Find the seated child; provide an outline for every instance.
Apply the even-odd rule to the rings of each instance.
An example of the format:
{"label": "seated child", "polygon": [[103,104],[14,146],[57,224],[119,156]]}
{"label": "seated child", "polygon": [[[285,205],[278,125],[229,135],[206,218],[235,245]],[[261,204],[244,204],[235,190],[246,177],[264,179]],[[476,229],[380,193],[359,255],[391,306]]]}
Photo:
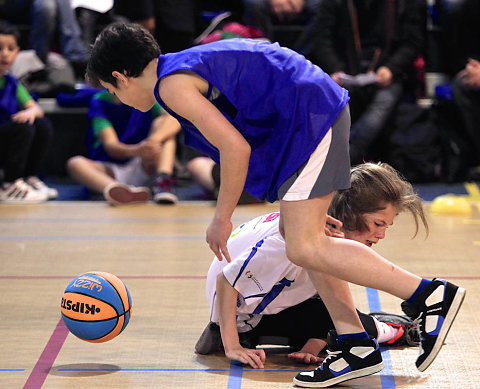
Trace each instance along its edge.
{"label": "seated child", "polygon": [[174,135],[181,130],[178,121],[166,113],[162,113],[159,105],[155,104],[150,111],[144,113],[121,103],[116,96],[109,94],[106,90],[95,94],[90,103],[88,118],[90,123],[86,141],[90,157],[74,156],[67,161],[67,169],[72,177],[94,192],[102,193],[108,202],[113,205],[123,205],[148,202],[152,190],[154,202],[161,204],[175,204],[178,199],[174,192],[172,176],[175,158],[176,143]]}
{"label": "seated child", "polygon": [[16,27],[4,22],[0,22],[0,51],[1,55],[0,68],[0,168],[3,168],[3,181],[0,187],[0,203],[35,203],[42,202],[58,197],[57,189],[47,187],[37,176],[42,162],[47,152],[53,133],[50,122],[44,117],[44,113],[40,106],[36,103],[21,83],[14,77],[7,73],[14,62],[20,50],[18,43],[20,35]]}

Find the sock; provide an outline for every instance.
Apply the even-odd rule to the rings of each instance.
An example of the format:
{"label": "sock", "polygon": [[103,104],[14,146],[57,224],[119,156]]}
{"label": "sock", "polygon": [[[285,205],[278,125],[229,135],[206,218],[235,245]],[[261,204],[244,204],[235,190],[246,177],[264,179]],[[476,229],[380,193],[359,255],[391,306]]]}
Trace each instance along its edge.
{"label": "sock", "polygon": [[433,281],[423,278],[422,279],[419,286],[418,287],[409,299],[405,300],[410,304],[413,304],[416,298],[422,291],[426,289],[426,287]]}
{"label": "sock", "polygon": [[346,339],[350,338],[363,339],[369,339],[369,336],[365,330],[364,332],[349,334],[339,334],[338,337],[338,345],[341,346],[343,340]]}
{"label": "sock", "polygon": [[392,339],[394,339],[397,334],[399,330],[399,329],[389,325],[387,323],[381,322],[374,318],[373,318],[377,327],[378,331],[378,334],[377,339],[378,343],[385,343]]}

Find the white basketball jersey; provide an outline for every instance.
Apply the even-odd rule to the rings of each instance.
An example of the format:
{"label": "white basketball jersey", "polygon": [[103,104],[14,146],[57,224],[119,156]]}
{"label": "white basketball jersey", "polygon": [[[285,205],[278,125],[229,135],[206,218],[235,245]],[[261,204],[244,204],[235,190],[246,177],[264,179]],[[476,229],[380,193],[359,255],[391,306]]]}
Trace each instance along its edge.
{"label": "white basketball jersey", "polygon": [[231,263],[214,259],[210,267],[207,277],[207,297],[211,310],[211,321],[218,323],[219,319],[215,305],[216,278],[221,270],[229,282],[238,292],[237,309],[237,326],[240,333],[250,330],[257,325],[262,315],[278,313],[284,309],[298,304],[315,295],[316,291],[306,271],[302,268],[289,261],[286,255],[285,242],[279,231],[279,213],[275,212],[254,219],[238,227],[232,234],[228,241],[227,246],[232,259]]}

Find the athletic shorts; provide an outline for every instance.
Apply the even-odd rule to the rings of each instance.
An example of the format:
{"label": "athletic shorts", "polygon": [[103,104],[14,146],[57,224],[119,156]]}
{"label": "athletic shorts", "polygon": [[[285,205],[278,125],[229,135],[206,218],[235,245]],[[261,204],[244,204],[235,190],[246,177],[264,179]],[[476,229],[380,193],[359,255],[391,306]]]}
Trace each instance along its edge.
{"label": "athletic shorts", "polygon": [[[247,343],[252,348],[263,342],[261,337],[275,337],[286,338],[286,343],[292,347],[301,348],[309,338],[325,339],[329,331],[335,329],[333,322],[323,301],[317,298],[311,298],[301,303],[285,309],[278,313],[269,315],[263,315],[259,323],[250,331],[239,334],[241,340]],[[358,311],[357,312],[366,332],[371,336],[377,338],[378,332],[373,317]]]}
{"label": "athletic shorts", "polygon": [[119,164],[111,162],[100,162],[113,173],[113,177],[119,182],[123,184],[135,186],[150,186],[152,178],[143,170],[142,165],[142,161],[140,157],[136,157],[131,159],[131,160],[124,164]]}
{"label": "athletic shorts", "polygon": [[317,147],[308,160],[291,176],[282,184],[278,191],[278,199],[286,201],[294,201],[311,199],[317,197],[321,197],[340,189],[348,189],[350,186],[350,163],[349,148],[350,118],[349,107],[347,105]]}

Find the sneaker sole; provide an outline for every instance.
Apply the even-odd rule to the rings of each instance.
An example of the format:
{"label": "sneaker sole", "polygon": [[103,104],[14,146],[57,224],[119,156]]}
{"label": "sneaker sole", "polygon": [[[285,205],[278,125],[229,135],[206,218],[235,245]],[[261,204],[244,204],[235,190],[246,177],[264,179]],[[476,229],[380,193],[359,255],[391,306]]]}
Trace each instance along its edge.
{"label": "sneaker sole", "polygon": [[314,382],[307,382],[298,380],[295,378],[293,379],[293,383],[298,386],[302,387],[313,388],[322,388],[327,387],[349,380],[362,377],[371,375],[379,372],[384,369],[384,364],[382,361],[381,363],[365,368],[353,371],[320,383]]}
{"label": "sneaker sole", "polygon": [[149,201],[150,195],[149,190],[136,188],[136,190],[133,190],[127,187],[122,186],[118,185],[119,186],[114,186],[105,191],[104,195],[108,202],[113,205],[132,205],[136,204],[145,203]]}
{"label": "sneaker sole", "polygon": [[425,371],[435,359],[443,345],[444,341],[463,302],[465,297],[466,291],[465,289],[459,287],[456,293],[438,336],[430,354],[425,359],[417,368],[421,372]]}
{"label": "sneaker sole", "polygon": [[158,204],[176,204],[178,201],[178,197],[171,193],[165,192],[153,197],[153,201]]}

